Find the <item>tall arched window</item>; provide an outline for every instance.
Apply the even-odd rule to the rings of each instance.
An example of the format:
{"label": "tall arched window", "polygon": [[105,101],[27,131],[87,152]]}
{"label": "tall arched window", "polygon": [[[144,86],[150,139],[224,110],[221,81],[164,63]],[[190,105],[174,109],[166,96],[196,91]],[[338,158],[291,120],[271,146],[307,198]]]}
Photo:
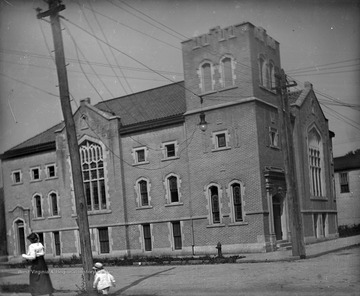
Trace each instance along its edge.
{"label": "tall arched window", "polygon": [[213,90],[212,79],[212,69],[211,64],[207,62],[207,63],[202,64],[201,67],[202,92],[206,92],[211,91]]}
{"label": "tall arched window", "polygon": [[53,192],[49,194],[49,196],[50,212],[52,216],[57,216],[59,215],[58,202],[58,197],[56,193]]}
{"label": "tall arched window", "polygon": [[316,197],[320,197],[325,195],[323,182],[325,181],[323,176],[324,172],[323,167],[323,150],[321,136],[314,126],[310,131],[308,135],[308,145],[309,167],[310,179],[311,191],[311,195]]}
{"label": "tall arched window", "polygon": [[234,212],[234,222],[239,222],[243,221],[243,211],[242,192],[242,188],[240,183],[236,182],[232,184],[231,185],[231,194],[232,204]]}
{"label": "tall arched window", "polygon": [[39,218],[43,217],[42,205],[41,196],[37,194],[33,197],[34,214],[35,218]]}
{"label": "tall arched window", "polygon": [[168,179],[169,186],[170,200],[172,203],[175,202],[179,202],[178,184],[178,182],[177,177],[174,176],[170,176]]}
{"label": "tall arched window", "polygon": [[268,86],[271,90],[275,89],[275,67],[273,62],[271,61],[270,60],[268,65],[269,71],[269,86]]}
{"label": "tall arched window", "polygon": [[148,206],[150,205],[149,188],[149,182],[146,180],[142,178],[143,179],[138,180],[136,184],[136,189],[138,197],[138,205],[141,207]]}
{"label": "tall arched window", "polygon": [[211,206],[212,223],[217,224],[215,223],[220,223],[220,206],[219,195],[219,191],[217,186],[211,186],[209,189],[210,198]]}
{"label": "tall arched window", "polygon": [[82,169],[84,186],[85,193],[87,205],[87,209],[90,211],[107,209],[106,189],[105,186],[104,171],[103,150],[101,146],[95,143],[85,140],[80,146],[80,153]]}
{"label": "tall arched window", "polygon": [[229,87],[233,86],[234,82],[233,81],[233,76],[232,61],[230,57],[226,57],[221,60],[221,66],[222,82],[222,86],[225,87]]}

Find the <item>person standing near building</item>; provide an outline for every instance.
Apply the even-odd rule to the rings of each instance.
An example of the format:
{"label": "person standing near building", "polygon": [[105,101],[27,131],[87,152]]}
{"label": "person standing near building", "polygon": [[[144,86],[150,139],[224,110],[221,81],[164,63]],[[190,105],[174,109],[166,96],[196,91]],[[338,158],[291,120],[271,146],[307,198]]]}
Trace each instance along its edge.
{"label": "person standing near building", "polygon": [[47,294],[51,296],[54,291],[48,270],[47,264],[44,259],[45,251],[43,244],[40,241],[38,233],[31,233],[27,238],[31,243],[28,248],[28,253],[21,256],[27,260],[31,260],[31,269],[29,278],[30,292],[32,296],[39,295],[43,295]]}
{"label": "person standing near building", "polygon": [[93,288],[98,290],[98,292],[107,295],[111,286],[115,286],[115,280],[113,276],[106,270],[103,268],[103,264],[99,262],[96,262],[93,268],[96,273],[95,274],[94,282],[93,284]]}

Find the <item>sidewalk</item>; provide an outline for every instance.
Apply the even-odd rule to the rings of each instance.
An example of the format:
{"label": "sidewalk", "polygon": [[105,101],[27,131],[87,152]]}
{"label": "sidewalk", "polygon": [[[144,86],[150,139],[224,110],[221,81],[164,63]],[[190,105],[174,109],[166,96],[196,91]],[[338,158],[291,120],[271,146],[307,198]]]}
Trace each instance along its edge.
{"label": "sidewalk", "polygon": [[[53,269],[49,268],[54,285],[54,287],[59,290],[52,295],[56,296],[75,296],[79,290],[79,284],[81,287],[81,281],[82,267],[72,267],[70,268],[61,268]],[[306,259],[314,258],[329,253],[360,245],[360,235],[344,238],[340,238],[312,244],[306,245]],[[300,260],[299,257],[292,256],[292,250],[281,250],[269,253],[252,253],[238,254],[241,256],[246,256],[236,260],[235,264],[248,263],[281,262]],[[28,269],[10,269],[0,269],[0,284],[17,285],[28,284]],[[108,268],[111,273],[118,274],[126,274],[137,277],[140,276],[146,276],[146,272],[148,272],[148,266],[112,266]],[[1,295],[29,295],[29,293],[7,293],[1,292]],[[157,266],[152,267],[159,270],[164,269],[165,265]],[[174,267],[177,265],[171,265]]]}

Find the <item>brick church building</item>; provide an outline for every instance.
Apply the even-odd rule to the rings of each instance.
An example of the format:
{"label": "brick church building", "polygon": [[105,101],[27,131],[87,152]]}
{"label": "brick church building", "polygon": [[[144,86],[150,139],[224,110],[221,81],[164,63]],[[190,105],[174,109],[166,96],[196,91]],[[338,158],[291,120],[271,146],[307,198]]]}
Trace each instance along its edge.
{"label": "brick church building", "polygon": [[[182,42],[184,81],[155,88],[91,105],[91,99],[84,99],[74,115],[79,146],[93,254],[97,256],[179,256],[217,254],[216,244],[221,242],[223,254],[274,251],[278,241],[291,241],[290,221],[284,170],[283,151],[280,139],[279,96],[275,90],[275,73],[281,69],[279,43],[269,36],[265,30],[247,22],[225,28],[217,27],[198,37]],[[64,122],[52,127],[5,152],[2,157],[8,256],[10,260],[17,260],[27,247],[26,237],[31,231],[38,232],[45,245],[48,258],[79,256],[80,248],[69,154]],[[332,140],[333,136],[310,83],[306,83],[303,90],[290,93],[289,100],[291,109],[298,189],[305,242],[337,237],[337,215],[333,183]],[[199,126],[200,118],[207,122],[206,126]]]}

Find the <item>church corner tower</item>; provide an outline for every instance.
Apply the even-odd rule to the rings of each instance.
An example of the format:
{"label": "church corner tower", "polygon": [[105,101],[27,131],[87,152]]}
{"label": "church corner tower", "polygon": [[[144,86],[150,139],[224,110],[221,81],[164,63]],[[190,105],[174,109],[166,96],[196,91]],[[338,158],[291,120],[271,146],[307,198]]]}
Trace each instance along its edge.
{"label": "church corner tower", "polygon": [[280,58],[279,43],[269,36],[263,28],[255,26],[247,22],[223,28],[217,27],[211,29],[207,33],[182,42],[183,60],[185,87],[187,91],[186,102],[188,112],[196,112],[200,107],[201,102],[199,96],[203,97],[203,104],[200,108],[214,107],[225,101],[220,98],[225,96],[230,100],[237,101],[251,97],[256,97],[276,105],[275,78],[275,74],[280,68]]}

